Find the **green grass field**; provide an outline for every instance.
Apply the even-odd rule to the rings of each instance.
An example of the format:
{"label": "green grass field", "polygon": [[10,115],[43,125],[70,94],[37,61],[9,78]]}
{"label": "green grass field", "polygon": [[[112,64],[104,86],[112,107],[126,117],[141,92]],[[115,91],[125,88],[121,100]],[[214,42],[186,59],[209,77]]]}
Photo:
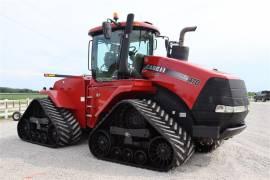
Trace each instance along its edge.
{"label": "green grass field", "polygon": [[29,98],[30,99],[39,98],[46,97],[46,95],[42,95],[37,93],[0,93],[0,100],[8,99],[11,100],[25,99]]}

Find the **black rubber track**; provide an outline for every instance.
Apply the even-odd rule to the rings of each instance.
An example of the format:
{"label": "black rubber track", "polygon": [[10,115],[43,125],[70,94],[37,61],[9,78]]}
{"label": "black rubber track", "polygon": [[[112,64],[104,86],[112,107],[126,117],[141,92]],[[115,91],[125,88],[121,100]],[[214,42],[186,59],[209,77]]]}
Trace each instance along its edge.
{"label": "black rubber track", "polygon": [[173,149],[173,159],[172,163],[168,166],[164,168],[146,165],[141,165],[133,163],[116,160],[109,157],[101,157],[103,158],[97,157],[97,158],[109,161],[111,161],[138,167],[150,169],[160,171],[167,171],[180,165],[184,163],[191,157],[194,152],[194,146],[191,138],[185,130],[167,113],[155,102],[150,100],[129,99],[131,100],[124,100],[115,105],[109,113],[103,119],[95,129],[90,133],[89,138],[89,147],[91,152],[91,142],[90,140],[97,130],[99,130],[103,123],[112,120],[108,118],[113,111],[119,106],[128,104],[134,107],[145,119],[161,136],[169,142]]}
{"label": "black rubber track", "polygon": [[155,102],[151,100],[132,100],[133,105],[135,103],[137,108],[155,128],[156,130],[160,132],[163,136],[172,146],[174,150],[176,160],[174,165],[172,166],[178,166],[182,164],[188,160],[194,152],[194,146],[191,138],[185,130],[172,118]]}
{"label": "black rubber track", "polygon": [[[57,108],[51,100],[47,98],[42,98],[44,99],[34,99],[29,106],[20,120],[17,127],[19,136],[22,140],[41,145],[51,147],[60,147],[70,145],[77,143],[80,139],[82,132],[81,134],[81,129],[78,123],[73,115],[70,111],[65,109]],[[37,105],[37,102],[40,106],[42,111],[43,111],[45,115],[43,118],[49,118],[48,129],[53,129],[56,131],[54,141],[49,141],[49,140],[45,143],[37,142],[39,141],[34,141],[33,142],[31,138],[24,138],[20,135],[19,131],[22,123],[30,123],[28,122],[31,116],[31,109],[29,108],[34,108],[33,106]],[[48,132],[47,136],[48,140],[49,138]]]}
{"label": "black rubber track", "polygon": [[68,144],[75,144],[80,141],[82,133],[81,129],[79,124],[73,115],[69,110],[65,109],[60,109],[60,112],[68,125],[71,130],[70,132],[71,134],[70,143]]}

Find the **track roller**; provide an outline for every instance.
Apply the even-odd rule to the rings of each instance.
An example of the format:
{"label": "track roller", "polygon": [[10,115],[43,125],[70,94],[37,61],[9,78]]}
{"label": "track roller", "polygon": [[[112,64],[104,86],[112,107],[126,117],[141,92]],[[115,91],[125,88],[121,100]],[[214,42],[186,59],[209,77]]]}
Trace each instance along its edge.
{"label": "track roller", "polygon": [[122,157],[123,155],[123,160],[127,162],[131,162],[133,159],[133,152],[130,148],[126,148],[123,150]]}
{"label": "track roller", "polygon": [[120,159],[122,154],[122,152],[120,148],[121,147],[113,147],[111,151],[111,153],[112,157],[116,159]]}
{"label": "track roller", "polygon": [[134,159],[135,163],[142,165],[146,163],[147,161],[147,155],[144,151],[140,150],[139,150],[137,151],[136,151],[134,155]]}

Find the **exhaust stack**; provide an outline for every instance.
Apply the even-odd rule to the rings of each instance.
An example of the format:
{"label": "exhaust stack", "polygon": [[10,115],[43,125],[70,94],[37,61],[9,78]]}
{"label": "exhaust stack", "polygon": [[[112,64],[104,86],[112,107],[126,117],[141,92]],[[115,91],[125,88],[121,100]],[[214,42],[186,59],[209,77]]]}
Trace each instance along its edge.
{"label": "exhaust stack", "polygon": [[197,28],[197,26],[192,26],[194,27],[187,27],[182,29],[180,33],[179,44],[179,46],[183,46],[184,42],[184,37],[186,32],[192,32],[196,30]]}
{"label": "exhaust stack", "polygon": [[188,60],[189,52],[189,47],[185,46],[184,45],[184,38],[186,33],[189,32],[195,31],[197,28],[197,26],[192,26],[194,27],[187,27],[182,29],[180,33],[179,42],[173,42],[173,43],[170,48],[171,48],[171,50],[170,57],[181,60],[186,61]]}

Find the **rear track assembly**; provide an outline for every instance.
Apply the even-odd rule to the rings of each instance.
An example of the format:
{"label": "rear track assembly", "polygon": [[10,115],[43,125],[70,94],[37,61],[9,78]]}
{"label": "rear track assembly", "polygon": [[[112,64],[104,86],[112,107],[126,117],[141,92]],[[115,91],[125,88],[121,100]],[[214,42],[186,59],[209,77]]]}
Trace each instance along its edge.
{"label": "rear track assembly", "polygon": [[50,99],[45,98],[41,99],[34,99],[29,106],[23,115],[18,123],[17,130],[19,136],[22,140],[41,145],[51,147],[58,147],[65,146],[77,143],[80,139],[81,135],[81,130],[79,124],[73,115],[69,110],[65,109],[57,108]]}

